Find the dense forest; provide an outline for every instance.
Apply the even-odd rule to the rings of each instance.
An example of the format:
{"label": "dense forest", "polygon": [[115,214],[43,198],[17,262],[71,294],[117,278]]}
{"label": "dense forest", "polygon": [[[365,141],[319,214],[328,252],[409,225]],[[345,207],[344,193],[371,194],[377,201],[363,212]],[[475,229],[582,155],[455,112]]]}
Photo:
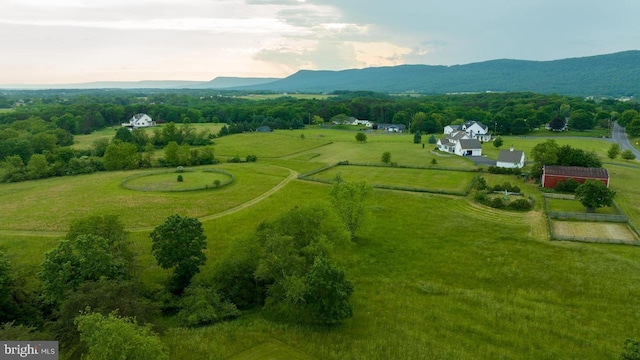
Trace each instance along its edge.
{"label": "dense forest", "polygon": [[[632,134],[640,132],[639,103],[606,99],[598,102],[577,97],[528,93],[493,93],[427,96],[394,96],[379,93],[342,91],[316,98],[276,97],[258,101],[245,98],[241,92],[214,92],[207,90],[184,90],[171,92],[163,90],[44,90],[40,91],[4,91],[0,96],[0,124],[0,140],[1,178],[4,182],[106,170],[127,169],[156,166],[209,164],[215,161],[211,149],[203,148],[191,152],[190,148],[210,145],[215,137],[234,133],[254,131],[258,126],[268,126],[273,129],[296,129],[308,125],[330,125],[341,119],[355,118],[369,120],[374,123],[405,124],[412,133],[441,134],[444,126],[468,120],[479,121],[488,126],[494,135],[521,135],[546,126],[561,129],[566,125],[575,130],[587,130],[596,127],[608,128],[616,120]],[[107,127],[117,126],[139,113],[146,113],[159,123],[172,125],[154,129],[152,136],[142,131],[118,131],[111,143],[102,141],[85,151],[72,150],[73,135],[86,134]],[[171,149],[191,156],[172,155],[169,161],[165,158],[153,164],[148,154],[173,142]],[[219,134],[196,133],[190,123],[226,123]]]}

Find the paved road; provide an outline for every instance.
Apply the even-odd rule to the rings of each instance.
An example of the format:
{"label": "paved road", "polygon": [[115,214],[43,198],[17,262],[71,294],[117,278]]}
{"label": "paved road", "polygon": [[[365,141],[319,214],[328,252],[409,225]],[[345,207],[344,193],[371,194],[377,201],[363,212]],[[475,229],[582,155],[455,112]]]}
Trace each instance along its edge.
{"label": "paved road", "polygon": [[636,161],[640,161],[640,152],[636,148],[631,145],[626,135],[624,128],[620,126],[615,122],[612,133],[612,139],[616,141],[620,146],[623,151],[629,149],[633,151],[636,156]]}
{"label": "paved road", "polygon": [[488,158],[484,156],[467,156],[467,158],[470,158],[474,163],[476,165],[495,166],[496,164],[496,160]]}

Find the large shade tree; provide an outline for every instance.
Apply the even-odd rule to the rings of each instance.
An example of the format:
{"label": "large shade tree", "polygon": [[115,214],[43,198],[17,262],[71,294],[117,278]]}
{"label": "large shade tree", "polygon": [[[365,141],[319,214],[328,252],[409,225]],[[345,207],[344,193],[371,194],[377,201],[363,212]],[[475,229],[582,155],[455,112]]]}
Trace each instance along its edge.
{"label": "large shade tree", "polygon": [[586,207],[587,212],[594,212],[598,208],[612,205],[615,194],[615,192],[609,188],[601,181],[589,179],[575,189],[575,198],[580,201],[582,205]]}
{"label": "large shade tree", "polygon": [[154,229],[150,236],[152,240],[152,252],[160,266],[165,269],[174,268],[174,273],[169,283],[169,289],[175,293],[180,293],[191,283],[192,277],[200,271],[199,267],[206,263],[206,256],[203,251],[207,246],[206,238],[201,223],[198,219],[175,214],[168,217],[166,221]]}

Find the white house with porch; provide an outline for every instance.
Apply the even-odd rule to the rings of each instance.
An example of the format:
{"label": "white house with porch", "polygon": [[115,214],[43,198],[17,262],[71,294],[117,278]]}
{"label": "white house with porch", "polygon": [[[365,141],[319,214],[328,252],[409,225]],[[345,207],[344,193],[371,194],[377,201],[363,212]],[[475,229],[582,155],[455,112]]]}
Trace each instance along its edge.
{"label": "white house with porch", "polygon": [[472,139],[465,131],[456,131],[445,136],[445,139],[439,139],[437,143],[437,148],[442,151],[458,155],[459,156],[482,156],[482,145],[478,139]]}
{"label": "white house with porch", "polygon": [[477,121],[468,121],[461,125],[448,125],[444,127],[444,134],[446,135],[461,131],[465,132],[469,137],[471,139],[476,139],[482,142],[486,142],[491,140],[491,135],[487,126]]}
{"label": "white house with porch", "polygon": [[135,115],[130,119],[128,123],[122,123],[122,126],[128,128],[131,130],[139,128],[149,127],[156,126],[156,121],[153,121],[151,117],[146,114],[140,113]]}

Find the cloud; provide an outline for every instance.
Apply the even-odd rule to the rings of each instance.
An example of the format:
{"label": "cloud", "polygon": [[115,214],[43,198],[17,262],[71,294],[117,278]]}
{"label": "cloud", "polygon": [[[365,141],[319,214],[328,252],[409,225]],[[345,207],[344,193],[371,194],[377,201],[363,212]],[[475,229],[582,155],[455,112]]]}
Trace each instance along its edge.
{"label": "cloud", "polygon": [[269,18],[236,19],[216,18],[176,18],[172,19],[157,19],[135,20],[107,21],[61,20],[16,20],[0,19],[0,24],[12,25],[46,27],[71,27],[94,28],[121,30],[168,30],[191,31],[203,31],[219,33],[267,34],[295,32],[295,29],[281,21]]}

